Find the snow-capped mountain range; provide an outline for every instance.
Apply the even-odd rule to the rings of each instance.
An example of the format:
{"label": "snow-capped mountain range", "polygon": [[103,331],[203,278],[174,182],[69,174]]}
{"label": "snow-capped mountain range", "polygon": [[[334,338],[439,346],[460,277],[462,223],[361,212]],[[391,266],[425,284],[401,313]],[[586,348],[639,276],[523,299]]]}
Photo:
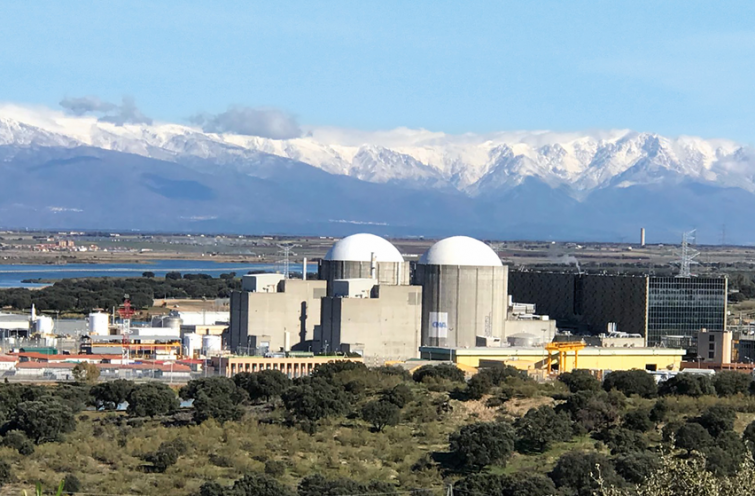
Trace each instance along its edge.
{"label": "snow-capped mountain range", "polygon": [[77,117],[50,110],[0,105],[0,145],[79,147],[88,146],[176,162],[189,158],[202,159],[202,172],[214,172],[206,165],[208,160],[218,167],[233,166],[237,171],[254,173],[255,161],[266,155],[282,157],[311,165],[331,174],[338,174],[376,183],[397,183],[414,187],[453,188],[471,196],[491,195],[517,187],[528,178],[534,178],[553,188],[563,188],[574,198],[581,199],[598,189],[653,184],[682,179],[755,192],[755,154],[752,149],[727,140],[709,140],[685,136],[674,138],[625,130],[587,133],[519,132],[453,135],[423,130],[400,129],[373,133],[327,128],[310,129],[302,138],[279,140],[250,136],[205,133],[198,127],[165,123],[118,126],[89,117]]}
{"label": "snow-capped mountain range", "polygon": [[[0,227],[51,227],[221,230],[344,234],[370,226],[371,231],[399,235],[467,234],[500,239],[531,239],[614,240],[632,236],[639,227],[647,227],[651,241],[676,241],[681,231],[696,227],[707,234],[707,242],[717,241],[722,224],[727,224],[730,242],[755,243],[750,214],[755,208],[755,151],[734,142],[683,136],[675,138],[624,130],[565,133],[542,131],[455,135],[403,128],[372,132],[323,127],[305,129],[301,138],[271,139],[256,136],[208,133],[196,126],[167,123],[118,125],[89,116],[74,116],[52,109],[0,104]],[[109,212],[117,210],[128,214],[115,217]]]}

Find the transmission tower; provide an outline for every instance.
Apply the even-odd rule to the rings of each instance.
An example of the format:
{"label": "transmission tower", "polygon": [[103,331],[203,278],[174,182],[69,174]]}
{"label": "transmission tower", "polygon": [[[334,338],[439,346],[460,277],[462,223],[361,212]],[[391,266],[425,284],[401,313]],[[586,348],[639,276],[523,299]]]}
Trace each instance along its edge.
{"label": "transmission tower", "polygon": [[683,233],[681,249],[676,253],[680,258],[674,263],[679,264],[679,273],[676,277],[685,278],[689,278],[692,276],[691,271],[691,265],[699,263],[694,259],[701,253],[690,246],[696,244],[696,230],[693,230]]}
{"label": "transmission tower", "polygon": [[279,253],[283,258],[277,262],[281,266],[284,279],[289,279],[290,269],[290,260],[291,256],[297,256],[292,250],[296,245],[290,244],[278,244]]}

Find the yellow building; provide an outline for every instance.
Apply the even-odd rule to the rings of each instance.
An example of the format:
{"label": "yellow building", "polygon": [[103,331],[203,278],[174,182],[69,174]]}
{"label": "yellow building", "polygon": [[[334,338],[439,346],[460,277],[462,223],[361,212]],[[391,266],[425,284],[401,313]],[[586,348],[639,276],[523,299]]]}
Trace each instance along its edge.
{"label": "yellow building", "polygon": [[292,378],[310,375],[317,365],[339,361],[349,361],[362,362],[362,358],[348,358],[336,356],[293,357],[269,358],[258,356],[222,356],[212,358],[212,363],[216,370],[221,370],[223,374],[229,377],[242,372],[259,372],[263,370],[278,370]]}
{"label": "yellow building", "polygon": [[[586,347],[581,350],[565,352],[564,369],[560,372],[567,372],[575,368],[575,361],[579,369],[602,370],[622,370],[641,369],[650,371],[663,370],[679,370],[685,351],[681,349],[653,348],[618,348]],[[459,348],[454,349],[434,347],[421,347],[420,351],[422,359],[451,361],[459,365],[477,367],[486,362],[501,362],[525,370],[546,370],[549,359],[555,370],[558,363],[558,354],[550,353],[543,347]]]}

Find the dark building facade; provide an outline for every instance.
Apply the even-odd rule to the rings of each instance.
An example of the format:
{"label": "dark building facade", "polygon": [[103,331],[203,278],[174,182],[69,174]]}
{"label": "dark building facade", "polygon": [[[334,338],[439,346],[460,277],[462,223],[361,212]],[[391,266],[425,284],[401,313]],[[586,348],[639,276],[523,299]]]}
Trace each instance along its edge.
{"label": "dark building facade", "polygon": [[643,276],[575,274],[547,272],[512,271],[509,275],[509,292],[517,302],[536,303],[538,313],[545,314],[557,320],[559,328],[596,335],[607,332],[609,323],[615,323],[618,331],[644,335],[648,346],[661,345],[666,337],[681,337],[688,341],[693,340],[700,329],[725,330],[726,312],[727,278],[686,278]]}

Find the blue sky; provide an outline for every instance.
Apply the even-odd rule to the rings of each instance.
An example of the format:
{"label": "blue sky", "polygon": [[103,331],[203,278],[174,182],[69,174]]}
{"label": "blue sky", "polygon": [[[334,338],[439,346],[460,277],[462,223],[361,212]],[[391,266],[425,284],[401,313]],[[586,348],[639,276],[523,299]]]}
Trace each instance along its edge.
{"label": "blue sky", "polygon": [[689,134],[755,143],[755,2],[635,1],[444,2],[437,1],[135,2],[21,2],[5,0],[0,2],[0,101],[56,106],[62,98],[89,95],[116,102],[124,95],[132,96],[143,113],[155,119],[182,122],[198,112],[221,112],[232,104],[281,108],[296,115],[303,125],[329,125],[373,130],[407,126],[455,133],[524,129],[580,130],[602,128],[629,128],[672,135]]}

